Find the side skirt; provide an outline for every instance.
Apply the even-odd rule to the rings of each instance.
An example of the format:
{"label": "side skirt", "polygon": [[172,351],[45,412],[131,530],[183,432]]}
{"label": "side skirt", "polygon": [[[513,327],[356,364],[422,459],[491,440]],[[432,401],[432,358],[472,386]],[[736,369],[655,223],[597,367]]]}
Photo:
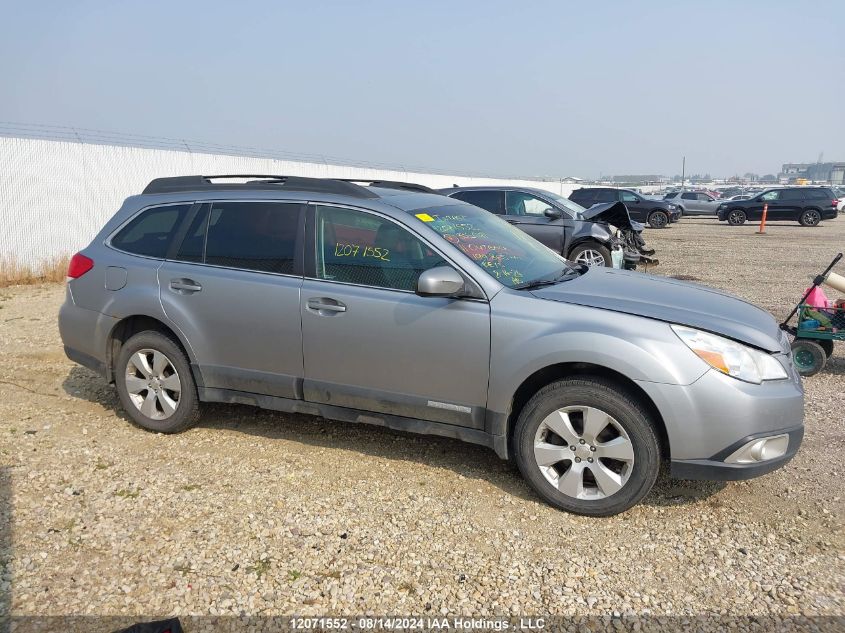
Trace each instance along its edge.
{"label": "side skirt", "polygon": [[282,412],[315,415],[332,420],[381,426],[394,430],[425,435],[432,435],[456,439],[494,449],[500,457],[507,458],[501,452],[502,442],[497,442],[496,437],[482,430],[380,413],[368,412],[325,404],[218,388],[198,387],[199,399],[204,402],[214,402],[244,404]]}

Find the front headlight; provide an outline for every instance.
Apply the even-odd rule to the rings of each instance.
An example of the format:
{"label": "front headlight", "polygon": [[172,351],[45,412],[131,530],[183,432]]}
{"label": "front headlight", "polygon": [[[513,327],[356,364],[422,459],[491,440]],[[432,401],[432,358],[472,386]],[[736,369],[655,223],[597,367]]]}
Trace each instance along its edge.
{"label": "front headlight", "polygon": [[680,325],[671,325],[672,329],[685,344],[698,356],[712,367],[732,377],[759,385],[762,381],[788,378],[786,372],[777,359],[770,354],[741,344],[723,337]]}

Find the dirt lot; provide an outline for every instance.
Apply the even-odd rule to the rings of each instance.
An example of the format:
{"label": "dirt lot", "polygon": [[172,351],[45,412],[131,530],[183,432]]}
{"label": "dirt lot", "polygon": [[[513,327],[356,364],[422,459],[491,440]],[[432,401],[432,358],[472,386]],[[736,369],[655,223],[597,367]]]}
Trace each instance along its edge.
{"label": "dirt lot", "polygon": [[[511,467],[488,450],[450,440],[415,436],[238,406],[210,406],[200,427],[177,436],[154,435],[131,426],[119,409],[114,390],[93,373],[74,365],[63,356],[55,323],[62,285],[0,288],[0,457],[5,483],[0,504],[11,505],[11,538],[0,538],[7,564],[0,583],[0,615],[86,614],[132,616],[204,614],[600,614],[845,615],[845,540],[842,533],[845,486],[845,345],[840,343],[825,372],[807,380],[806,436],[802,450],[788,466],[764,478],[724,485],[662,480],[643,504],[621,516],[600,520],[569,516],[540,502]],[[709,219],[687,219],[667,230],[646,232],[662,261],[655,274],[682,275],[734,292],[782,316],[818,271],[845,245],[845,218],[808,230],[795,224],[770,226],[767,236],[754,236],[755,227],[727,227]]]}

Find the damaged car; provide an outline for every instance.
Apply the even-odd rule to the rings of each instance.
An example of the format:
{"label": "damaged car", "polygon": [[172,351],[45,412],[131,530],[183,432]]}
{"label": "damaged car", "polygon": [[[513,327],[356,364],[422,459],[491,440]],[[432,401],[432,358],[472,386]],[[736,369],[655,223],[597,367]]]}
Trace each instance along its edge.
{"label": "damaged car", "polygon": [[622,268],[633,270],[639,265],[652,266],[658,263],[653,250],[647,248],[642,233],[644,226],[632,220],[625,205],[620,202],[595,205],[588,210],[566,198],[545,190],[530,188],[489,186],[485,187],[455,187],[438,190],[444,195],[469,203],[496,214],[569,260],[590,266],[613,267],[612,251],[621,251]]}

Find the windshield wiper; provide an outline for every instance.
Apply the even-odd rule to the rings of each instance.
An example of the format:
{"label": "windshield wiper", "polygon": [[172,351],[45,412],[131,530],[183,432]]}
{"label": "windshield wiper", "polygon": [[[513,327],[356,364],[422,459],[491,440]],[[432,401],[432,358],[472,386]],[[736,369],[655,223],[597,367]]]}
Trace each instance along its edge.
{"label": "windshield wiper", "polygon": [[580,274],[573,269],[566,269],[554,278],[543,278],[537,279],[513,286],[513,289],[518,290],[527,290],[555,284],[569,278],[576,277]]}

